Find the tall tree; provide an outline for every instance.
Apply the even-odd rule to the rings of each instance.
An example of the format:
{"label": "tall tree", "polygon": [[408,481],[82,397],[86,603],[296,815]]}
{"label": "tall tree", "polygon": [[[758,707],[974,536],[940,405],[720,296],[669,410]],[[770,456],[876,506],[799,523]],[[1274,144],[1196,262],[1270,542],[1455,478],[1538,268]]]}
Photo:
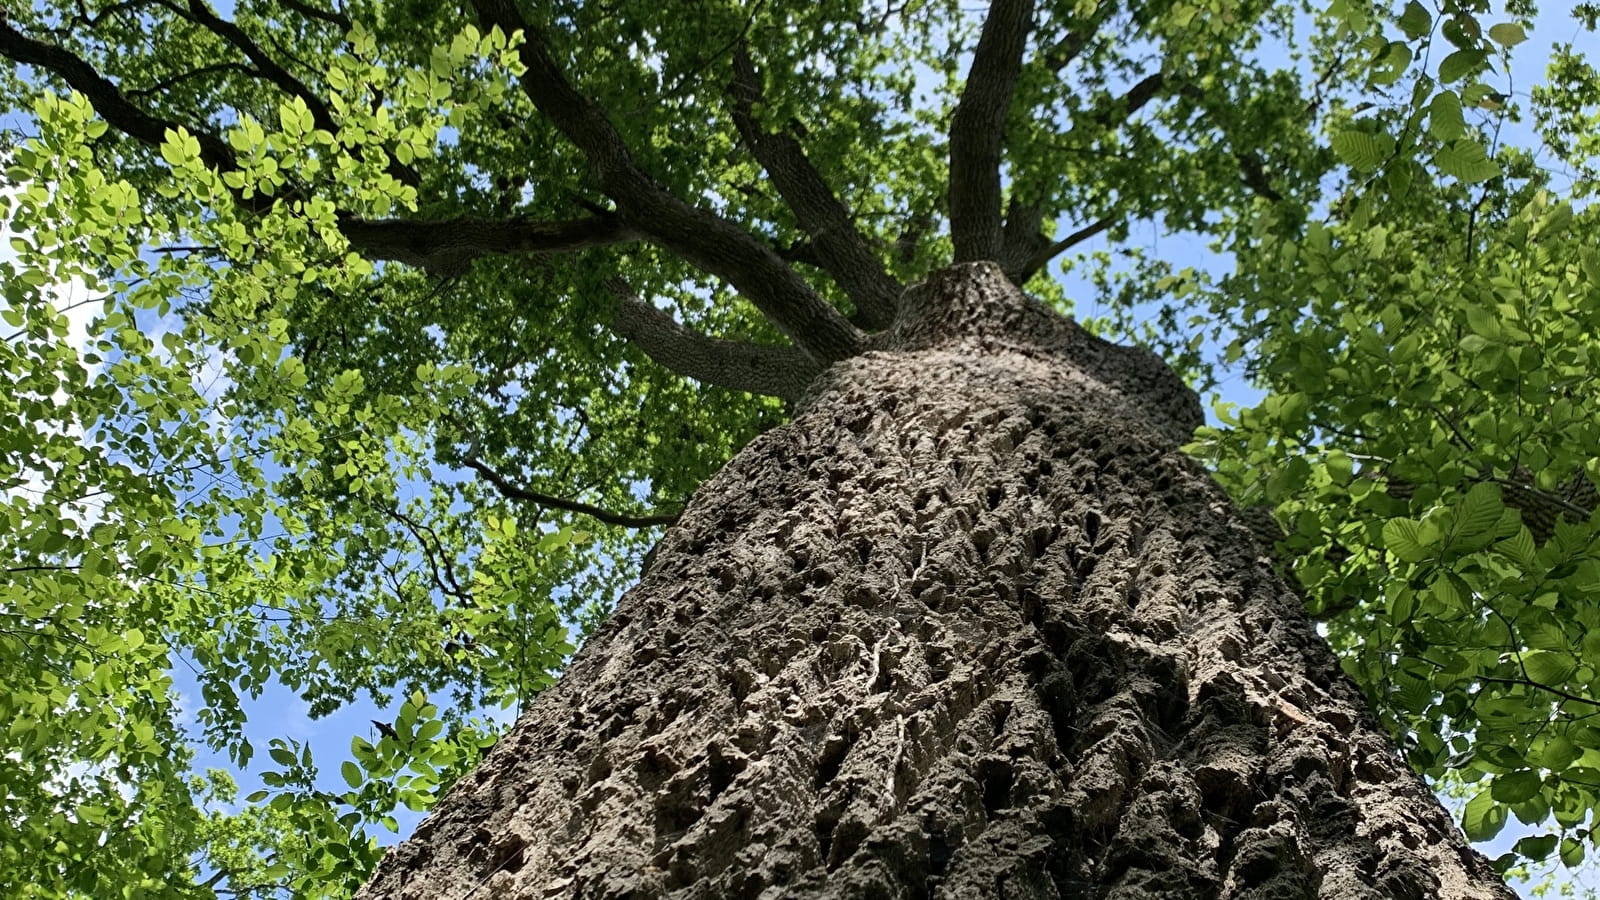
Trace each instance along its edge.
{"label": "tall tree", "polygon": [[[1166,3],[699,3],[370,3],[129,1],[34,5],[0,17],[5,96],[37,134],[10,149],[16,262],[7,264],[11,443],[6,644],[17,767],[0,771],[4,878],[47,897],[114,883],[144,893],[345,895],[372,872],[379,849],[361,829],[448,797],[374,875],[363,896],[866,895],[1509,897],[1394,748],[1399,734],[1416,769],[1492,781],[1467,808],[1475,837],[1516,815],[1563,829],[1522,855],[1582,858],[1600,736],[1582,723],[1596,677],[1592,422],[1593,291],[1581,220],[1536,169],[1499,164],[1463,110],[1504,108],[1484,79],[1521,25],[1480,26],[1473,10],[1337,6],[1316,24],[1302,76],[1265,61],[1261,41],[1292,42],[1292,6]],[[1274,395],[1230,432],[1203,435],[1217,473],[1243,498],[1268,504],[1288,533],[1239,513],[1185,446],[1202,422],[1197,394],[1159,355],[1106,342],[1064,315],[1057,263],[1087,266],[1108,297],[1175,295],[1236,335]],[[274,740],[267,788],[236,814],[230,779],[189,780],[168,668],[191,665],[203,692],[200,739],[248,766],[241,697],[276,681],[328,713],[362,692],[406,700],[340,768],[349,791],[327,791],[305,745]],[[1240,260],[1227,282],[1070,253],[1148,220],[1212,236]],[[1568,52],[1578,99],[1547,100],[1548,136],[1579,167],[1594,77]],[[48,288],[75,280],[109,298],[82,348]],[[1490,325],[1472,288],[1489,258],[1521,293]],[[1204,377],[1200,335],[1171,328],[1157,340],[1186,375]],[[1281,571],[1286,558],[1349,659],[1350,682]],[[1339,98],[1400,83],[1412,93],[1357,119]],[[471,711],[498,702],[526,707],[499,743]],[[1460,288],[1440,307],[1419,299],[1433,272]],[[1418,71],[1436,31],[1455,51]],[[1385,253],[1389,230],[1415,241],[1412,254]],[[568,663],[570,624],[592,633]],[[1551,420],[1524,411],[1556,391]]]}

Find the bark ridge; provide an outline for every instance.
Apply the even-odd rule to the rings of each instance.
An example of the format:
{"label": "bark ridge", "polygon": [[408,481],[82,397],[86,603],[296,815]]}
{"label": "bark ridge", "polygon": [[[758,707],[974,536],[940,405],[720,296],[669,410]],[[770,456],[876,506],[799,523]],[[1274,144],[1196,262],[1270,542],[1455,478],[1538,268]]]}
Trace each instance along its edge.
{"label": "bark ridge", "polygon": [[831,366],[812,387],[792,423],[758,438],[701,491],[659,549],[655,564],[553,689],[541,696],[482,766],[382,865],[365,898],[503,897],[844,898],[1512,898],[1417,778],[1404,766],[1259,546],[1207,474],[1176,450],[1199,415],[1194,397],[1153,355],[1103,343],[1011,289],[992,264],[949,268],[902,300],[902,319],[883,348]]}

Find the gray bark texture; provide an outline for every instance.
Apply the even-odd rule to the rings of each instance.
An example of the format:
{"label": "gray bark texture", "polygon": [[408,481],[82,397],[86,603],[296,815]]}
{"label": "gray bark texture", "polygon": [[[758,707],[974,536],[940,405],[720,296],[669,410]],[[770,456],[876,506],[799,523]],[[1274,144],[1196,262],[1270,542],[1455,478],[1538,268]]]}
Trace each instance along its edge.
{"label": "gray bark texture", "polygon": [[874,350],[833,365],[815,381],[790,424],[758,438],[703,488],[665,539],[644,579],[492,753],[380,867],[363,898],[406,898],[1260,898],[1512,898],[1401,759],[1221,491],[1178,448],[1201,418],[1197,398],[1150,352],[1108,345],[1016,291],[988,262],[944,269],[902,298],[900,318]]}

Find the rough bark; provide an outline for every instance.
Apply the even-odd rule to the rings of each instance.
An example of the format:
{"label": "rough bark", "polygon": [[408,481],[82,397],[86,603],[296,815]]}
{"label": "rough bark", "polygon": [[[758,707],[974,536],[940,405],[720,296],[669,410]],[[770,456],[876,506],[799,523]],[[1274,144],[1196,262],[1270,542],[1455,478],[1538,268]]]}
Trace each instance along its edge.
{"label": "rough bark", "polygon": [[788,131],[768,133],[755,116],[755,105],[764,101],[760,76],[743,40],[735,48],[733,58],[734,77],[728,89],[733,102],[732,117],[743,142],[748,147],[812,241],[816,263],[833,277],[855,305],[861,325],[875,331],[891,324],[897,299],[902,291],[853,224],[849,212],[811,162],[798,139]]}
{"label": "rough bark", "polygon": [[616,333],[637,347],[655,362],[676,373],[705,383],[740,391],[792,400],[798,398],[820,369],[809,356],[797,348],[712,338],[678,324],[669,313],[639,299],[618,287],[618,305],[610,326]]}
{"label": "rough bark", "polygon": [[951,119],[948,203],[951,236],[957,262],[1001,259],[1003,249],[1001,169],[1004,153],[1007,120],[1032,24],[1033,0],[998,0],[989,7],[962,94]]}
{"label": "rough bark", "polygon": [[646,233],[658,244],[704,272],[724,279],[750,301],[798,346],[822,363],[848,358],[863,349],[867,339],[771,249],[737,224],[674,196],[639,167],[604,109],[574,88],[546,46],[542,32],[525,20],[513,0],[471,0],[483,28],[498,27],[507,34],[524,32],[518,58],[527,69],[517,80],[533,104],[588,159],[600,189],[615,202],[618,216]]}
{"label": "rough bark", "polygon": [[458,219],[443,221],[425,221],[398,219],[369,220],[350,217],[342,220],[338,228],[356,251],[368,259],[394,261],[425,270],[438,278],[463,274],[472,261],[484,255],[560,253],[641,240],[643,233],[611,215],[594,215],[579,219],[545,222],[520,219],[504,220]]}
{"label": "rough bark", "polygon": [[646,578],[490,755],[380,867],[365,898],[735,897],[1511,898],[1402,761],[1221,492],[1177,447],[1200,420],[1196,399],[1153,354],[1104,344],[1010,288],[992,264],[948,268],[908,294],[884,348],[834,365],[815,382],[792,423],[756,440],[702,490],[665,539]]}

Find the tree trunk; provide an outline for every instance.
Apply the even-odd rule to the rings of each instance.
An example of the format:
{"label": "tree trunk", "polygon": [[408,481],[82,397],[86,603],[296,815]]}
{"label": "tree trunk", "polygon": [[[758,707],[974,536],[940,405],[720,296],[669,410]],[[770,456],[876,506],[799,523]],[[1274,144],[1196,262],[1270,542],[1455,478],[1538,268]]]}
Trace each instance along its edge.
{"label": "tree trunk", "polygon": [[1178,447],[1200,421],[1198,399],[1150,352],[1108,345],[1015,291],[992,264],[947,268],[913,291],[879,349],[834,365],[815,382],[791,424],[760,437],[702,488],[639,585],[475,773],[463,779],[411,839],[390,853],[362,896],[370,898],[762,897],[1175,898],[1511,898],[1394,749],[1220,490]]}

